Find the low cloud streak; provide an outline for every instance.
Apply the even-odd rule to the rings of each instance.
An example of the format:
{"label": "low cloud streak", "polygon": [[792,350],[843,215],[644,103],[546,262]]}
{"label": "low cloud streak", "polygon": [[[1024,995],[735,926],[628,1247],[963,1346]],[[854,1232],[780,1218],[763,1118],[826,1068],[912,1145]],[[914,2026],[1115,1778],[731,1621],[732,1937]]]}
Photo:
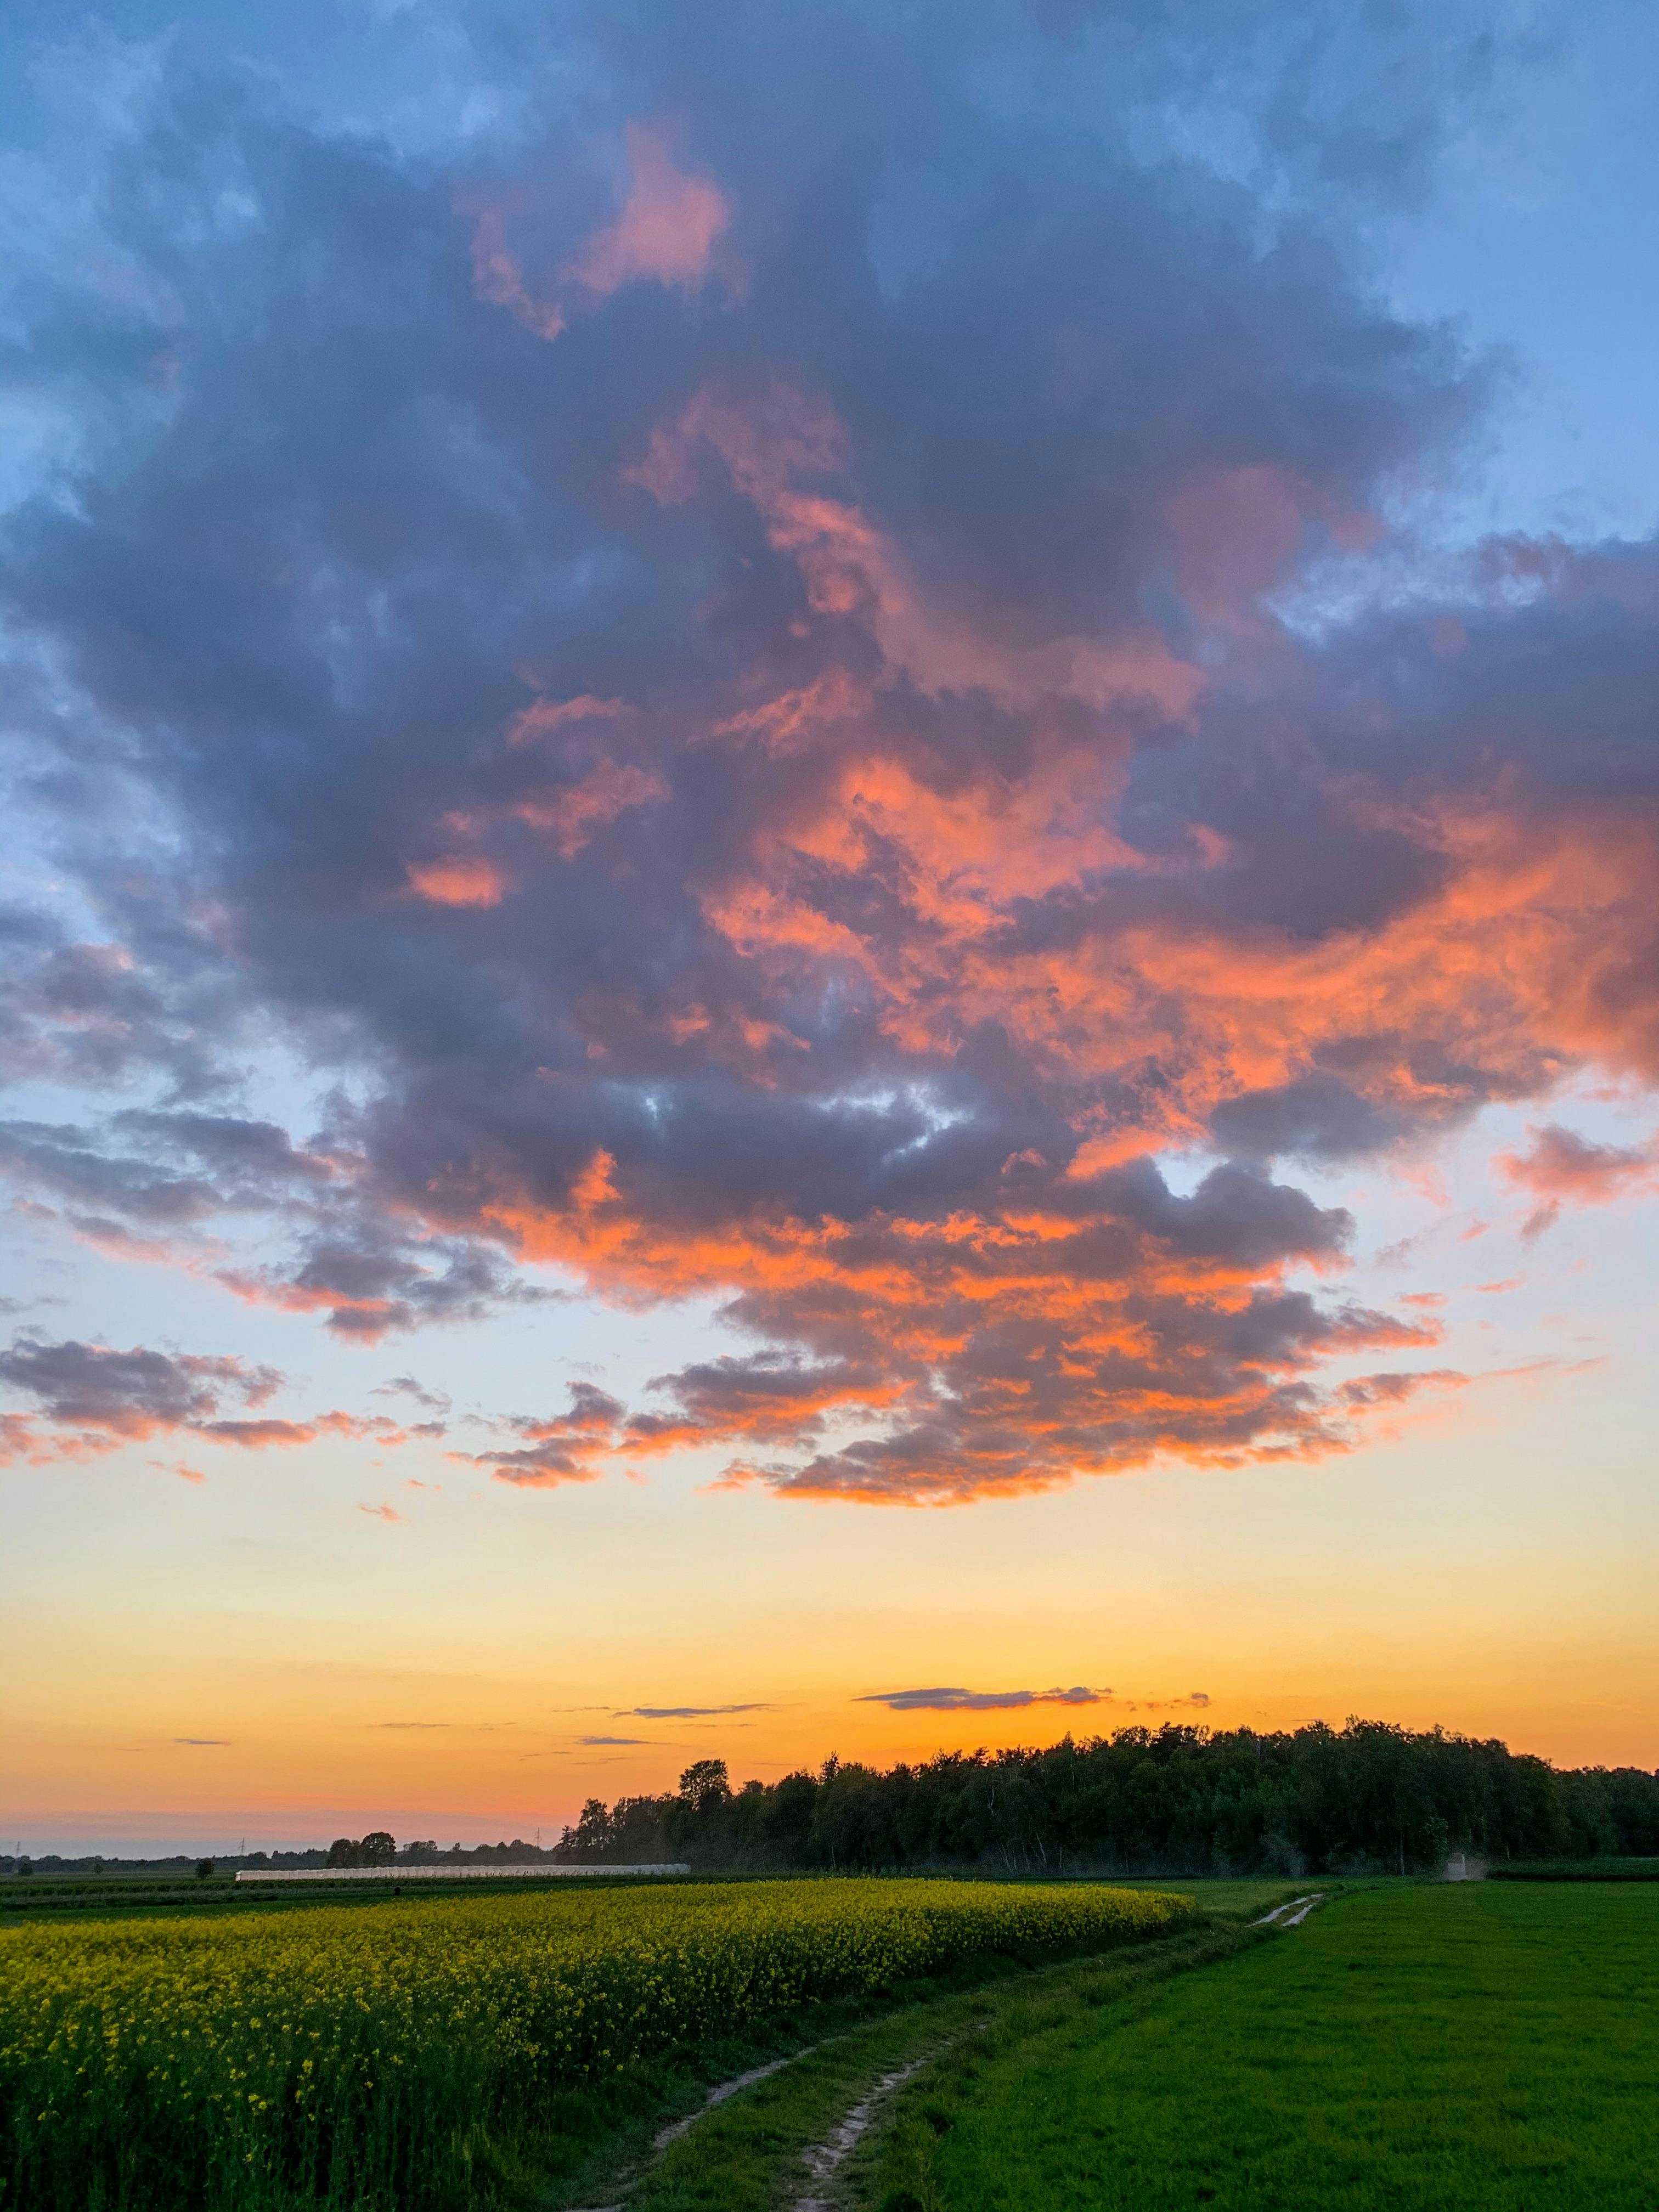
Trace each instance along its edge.
{"label": "low cloud streak", "polygon": [[708,1707],[691,1705],[665,1707],[640,1707],[620,1710],[615,1717],[621,1718],[642,1718],[653,1721],[699,1719],[774,1710],[770,1705],[763,1702],[748,1702]]}
{"label": "low cloud streak", "polygon": [[881,1704],[896,1711],[981,1711],[1024,1709],[1041,1705],[1088,1706],[1111,1700],[1111,1690],[1078,1687],[997,1692],[975,1692],[958,1687],[915,1689],[867,1694],[856,1702]]}

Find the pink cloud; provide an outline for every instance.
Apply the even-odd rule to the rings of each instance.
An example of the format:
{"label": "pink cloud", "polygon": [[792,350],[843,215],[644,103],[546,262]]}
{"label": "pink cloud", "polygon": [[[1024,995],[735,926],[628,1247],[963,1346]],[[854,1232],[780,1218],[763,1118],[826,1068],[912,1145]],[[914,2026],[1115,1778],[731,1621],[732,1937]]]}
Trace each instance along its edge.
{"label": "pink cloud", "polygon": [[[1128,629],[1109,641],[1088,635],[1004,636],[987,611],[947,609],[926,586],[890,534],[860,504],[836,495],[814,481],[844,472],[849,452],[846,431],[830,403],[781,378],[749,390],[706,384],[675,417],[655,426],[644,459],[624,472],[624,482],[641,486],[663,505],[681,505],[696,495],[708,452],[719,457],[734,485],[763,517],[769,544],[798,568],[811,610],[820,617],[864,620],[882,651],[889,678],[907,678],[928,694],[981,690],[1009,707],[1027,708],[1045,698],[1068,696],[1096,710],[1149,705],[1171,721],[1188,718],[1204,684],[1200,671],[1176,655],[1151,626]],[[1127,858],[1114,840],[1112,858]]]}
{"label": "pink cloud", "polygon": [[1166,514],[1182,592],[1197,613],[1212,621],[1236,621],[1291,570],[1311,530],[1320,529],[1333,544],[1353,551],[1375,540],[1382,527],[1374,516],[1345,508],[1326,493],[1289,469],[1261,464],[1237,468],[1202,467],[1192,472],[1170,496]]}
{"label": "pink cloud", "polygon": [[605,761],[575,784],[550,798],[526,800],[516,811],[531,827],[552,832],[562,858],[572,859],[596,830],[627,810],[668,796],[667,786],[658,776],[636,766]]}
{"label": "pink cloud", "polygon": [[627,126],[626,139],[632,185],[620,216],[592,236],[567,272],[574,281],[596,295],[606,297],[633,280],[651,279],[690,291],[701,284],[708,274],[714,244],[729,226],[731,210],[724,196],[708,178],[678,171],[670,156],[670,133],[662,125],[635,122]]}
{"label": "pink cloud", "polygon": [[515,717],[507,729],[507,743],[514,747],[524,745],[571,725],[593,720],[614,720],[632,712],[622,700],[585,694],[565,701],[538,699]]}
{"label": "pink cloud", "polygon": [[515,204],[509,201],[484,207],[474,213],[471,252],[474,293],[478,298],[508,309],[529,328],[549,341],[558,337],[565,325],[562,311],[556,303],[540,301],[531,294],[518,262],[506,243],[506,222]]}
{"label": "pink cloud", "polygon": [[[386,1415],[357,1416],[337,1409],[297,1420],[268,1415],[261,1410],[283,1379],[277,1370],[227,1358],[164,1353],[137,1346],[128,1350],[20,1335],[0,1358],[0,1384],[27,1393],[38,1401],[31,1414],[0,1414],[0,1463],[21,1461],[35,1465],[88,1459],[112,1451],[124,1443],[183,1437],[253,1450],[308,1443],[326,1434],[369,1439],[389,1447],[408,1442],[408,1434]],[[198,1470],[153,1460],[150,1463],[193,1483],[204,1480]],[[237,1401],[251,1411],[228,1416],[221,1408]]]}
{"label": "pink cloud", "polygon": [[1513,1187],[1532,1192],[1540,1200],[1523,1224],[1522,1235],[1529,1240],[1540,1235],[1556,1220],[1563,1202],[1585,1206],[1606,1205],[1627,1194],[1659,1184],[1659,1155],[1654,1142],[1628,1148],[1595,1144],[1557,1123],[1530,1127],[1531,1148],[1526,1152],[1498,1154],[1494,1164],[1502,1177]]}

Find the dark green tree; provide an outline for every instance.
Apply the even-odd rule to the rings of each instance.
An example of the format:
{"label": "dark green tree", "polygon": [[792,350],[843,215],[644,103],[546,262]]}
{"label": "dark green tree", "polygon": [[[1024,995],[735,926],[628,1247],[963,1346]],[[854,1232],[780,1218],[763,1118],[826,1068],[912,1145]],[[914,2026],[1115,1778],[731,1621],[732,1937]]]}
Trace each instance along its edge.
{"label": "dark green tree", "polygon": [[717,1758],[697,1760],[683,1772],[679,1779],[679,1796],[692,1812],[700,1815],[725,1802],[731,1795],[726,1762]]}

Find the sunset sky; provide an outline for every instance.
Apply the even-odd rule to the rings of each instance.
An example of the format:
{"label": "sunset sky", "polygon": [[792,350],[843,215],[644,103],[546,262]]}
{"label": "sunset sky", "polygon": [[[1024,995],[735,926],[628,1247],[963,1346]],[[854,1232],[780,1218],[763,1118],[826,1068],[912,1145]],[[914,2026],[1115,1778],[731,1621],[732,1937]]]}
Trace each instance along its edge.
{"label": "sunset sky", "polygon": [[1288,9],[1271,0],[607,0],[112,2],[77,29],[59,0],[14,0],[0,75],[0,602],[7,788],[0,863],[3,1849],[219,1850],[360,1834],[550,1840],[586,1797],[661,1788],[698,1756],[745,1776],[1174,1721],[1271,1729],[1354,1714],[1498,1735],[1565,1762],[1659,1763],[1654,1231],[1659,1225],[1659,15],[1637,0]]}

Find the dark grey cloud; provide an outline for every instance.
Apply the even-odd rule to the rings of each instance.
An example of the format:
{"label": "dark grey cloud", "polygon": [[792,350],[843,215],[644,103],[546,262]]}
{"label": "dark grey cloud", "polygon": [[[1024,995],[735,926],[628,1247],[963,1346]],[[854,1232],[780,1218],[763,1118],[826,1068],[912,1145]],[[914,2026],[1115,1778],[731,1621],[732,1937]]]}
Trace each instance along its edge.
{"label": "dark grey cloud", "polygon": [[95,1133],[75,1127],[18,1121],[0,1125],[0,1170],[31,1190],[48,1192],[80,1207],[93,1206],[114,1212],[146,1229],[173,1229],[190,1225],[222,1209],[220,1192],[204,1178],[173,1174],[143,1158],[112,1153],[99,1142]]}
{"label": "dark grey cloud", "polygon": [[261,1201],[271,1186],[328,1183],[336,1170],[329,1160],[297,1146],[287,1129],[270,1121],[182,1110],[161,1111],[128,1109],[113,1116],[114,1129],[138,1139],[149,1139],[161,1152],[191,1157],[228,1178],[229,1204],[245,1189],[252,1204]]}
{"label": "dark grey cloud", "polygon": [[386,1334],[434,1322],[481,1319],[501,1303],[545,1303],[563,1294],[520,1279],[500,1249],[475,1237],[427,1235],[356,1203],[301,1241],[300,1251],[285,1265],[220,1270],[221,1279],[240,1297],[290,1310],[319,1311],[335,1333],[369,1345]]}
{"label": "dark grey cloud", "polygon": [[435,1322],[476,1320],[505,1303],[546,1303],[564,1294],[520,1278],[497,1242],[473,1236],[436,1234],[406,1218],[390,1218],[363,1187],[363,1163],[343,1131],[326,1132],[317,1142],[340,1146],[325,1153],[297,1146],[286,1130],[269,1121],[226,1115],[126,1109],[99,1125],[48,1125],[22,1121],[0,1124],[0,1170],[21,1189],[63,1200],[69,1225],[94,1243],[160,1250],[169,1238],[208,1272],[210,1249],[191,1233],[215,1232],[237,1216],[264,1217],[288,1225],[292,1244],[283,1261],[246,1266],[215,1260],[210,1271],[239,1297],[295,1310],[319,1312],[337,1334],[372,1344],[386,1334]]}
{"label": "dark grey cloud", "polygon": [[387,1382],[376,1387],[375,1395],[404,1395],[413,1398],[417,1403],[440,1416],[447,1416],[452,1408],[452,1401],[447,1393],[429,1389],[411,1375],[392,1377]]}
{"label": "dark grey cloud", "polygon": [[276,1369],[228,1357],[172,1353],[138,1346],[125,1351],[71,1340],[54,1340],[23,1332],[0,1355],[0,1387],[20,1393],[32,1402],[27,1414],[0,1413],[0,1458],[43,1463],[95,1455],[160,1434],[184,1434],[246,1449],[301,1445],[330,1436],[367,1438],[386,1445],[401,1444],[410,1434],[386,1416],[359,1416],[336,1410],[291,1419],[263,1410],[286,1379]]}
{"label": "dark grey cloud", "polygon": [[521,1445],[496,1447],[475,1454],[451,1453],[456,1460],[488,1468],[497,1480],[525,1487],[550,1487],[598,1479],[614,1445],[625,1410],[621,1402],[593,1384],[578,1379],[568,1385],[572,1405],[564,1413],[545,1418],[528,1416],[509,1417],[502,1425],[526,1440]]}
{"label": "dark grey cloud", "polygon": [[[784,1493],[943,1503],[1182,1456],[1216,1464],[1344,1449],[1380,1398],[1321,1382],[1334,1356],[1429,1348],[1434,1337],[1332,1292],[1355,1224],[1268,1168],[1419,1146],[1491,1101],[1540,1096],[1579,1061],[1659,1074],[1656,549],[1493,546],[1431,594],[1404,514],[1466,468],[1498,368],[1383,300],[1368,276],[1367,223],[1428,190],[1444,148],[1498,112],[1538,45],[1483,9],[1406,6],[1291,29],[1271,6],[780,9],[738,4],[460,11],[458,51],[507,122],[453,138],[308,123],[260,73],[179,38],[73,152],[61,188],[88,250],[27,258],[0,377],[76,425],[55,468],[0,521],[0,593],[28,802],[97,929],[3,915],[5,1065],[103,1093],[84,1124],[9,1124],[7,1171],[97,1241],[258,1240],[216,1279],[360,1341],[556,1295],[542,1267],[622,1301],[718,1299],[736,1348],[662,1376],[633,1408],[587,1385],[476,1463],[533,1487],[702,1443]],[[307,1130],[240,1113],[238,1081],[262,1050],[310,1067],[328,1100]],[[1224,1163],[1183,1196],[1156,1158],[1203,1148]]]}
{"label": "dark grey cloud", "polygon": [[1382,1109],[1334,1077],[1316,1073],[1292,1084],[1243,1094],[1218,1106],[1210,1119],[1217,1146],[1236,1157],[1261,1161],[1285,1156],[1338,1161],[1379,1150],[1409,1130],[1413,1123],[1404,1111]]}
{"label": "dark grey cloud", "polygon": [[1111,1691],[1079,1686],[1069,1688],[1024,1689],[1000,1692],[976,1692],[960,1687],[921,1688],[868,1694],[855,1701],[879,1703],[896,1711],[980,1711],[1022,1709],[1036,1705],[1089,1706],[1111,1699]]}
{"label": "dark grey cloud", "polygon": [[138,1346],[123,1352],[70,1340],[54,1342],[23,1334],[0,1355],[0,1382],[33,1399],[46,1419],[61,1426],[143,1437],[161,1429],[199,1425],[215,1413],[225,1397],[258,1407],[269,1399],[283,1379],[274,1369],[247,1365],[235,1358],[169,1354]]}
{"label": "dark grey cloud", "polygon": [[702,1719],[774,1709],[764,1702],[749,1702],[705,1707],[692,1705],[668,1707],[639,1707],[618,1711],[616,1717],[621,1718],[642,1718],[652,1721]]}
{"label": "dark grey cloud", "polygon": [[[129,945],[117,941],[79,941],[48,915],[0,908],[0,1081],[44,1079],[99,1086],[149,1079],[162,1082],[175,1097],[211,1095],[228,1078],[227,1052],[239,1023],[235,998],[225,990],[222,964],[201,933],[166,929],[155,961],[136,960]],[[128,883],[134,915],[156,920],[144,884]]]}

